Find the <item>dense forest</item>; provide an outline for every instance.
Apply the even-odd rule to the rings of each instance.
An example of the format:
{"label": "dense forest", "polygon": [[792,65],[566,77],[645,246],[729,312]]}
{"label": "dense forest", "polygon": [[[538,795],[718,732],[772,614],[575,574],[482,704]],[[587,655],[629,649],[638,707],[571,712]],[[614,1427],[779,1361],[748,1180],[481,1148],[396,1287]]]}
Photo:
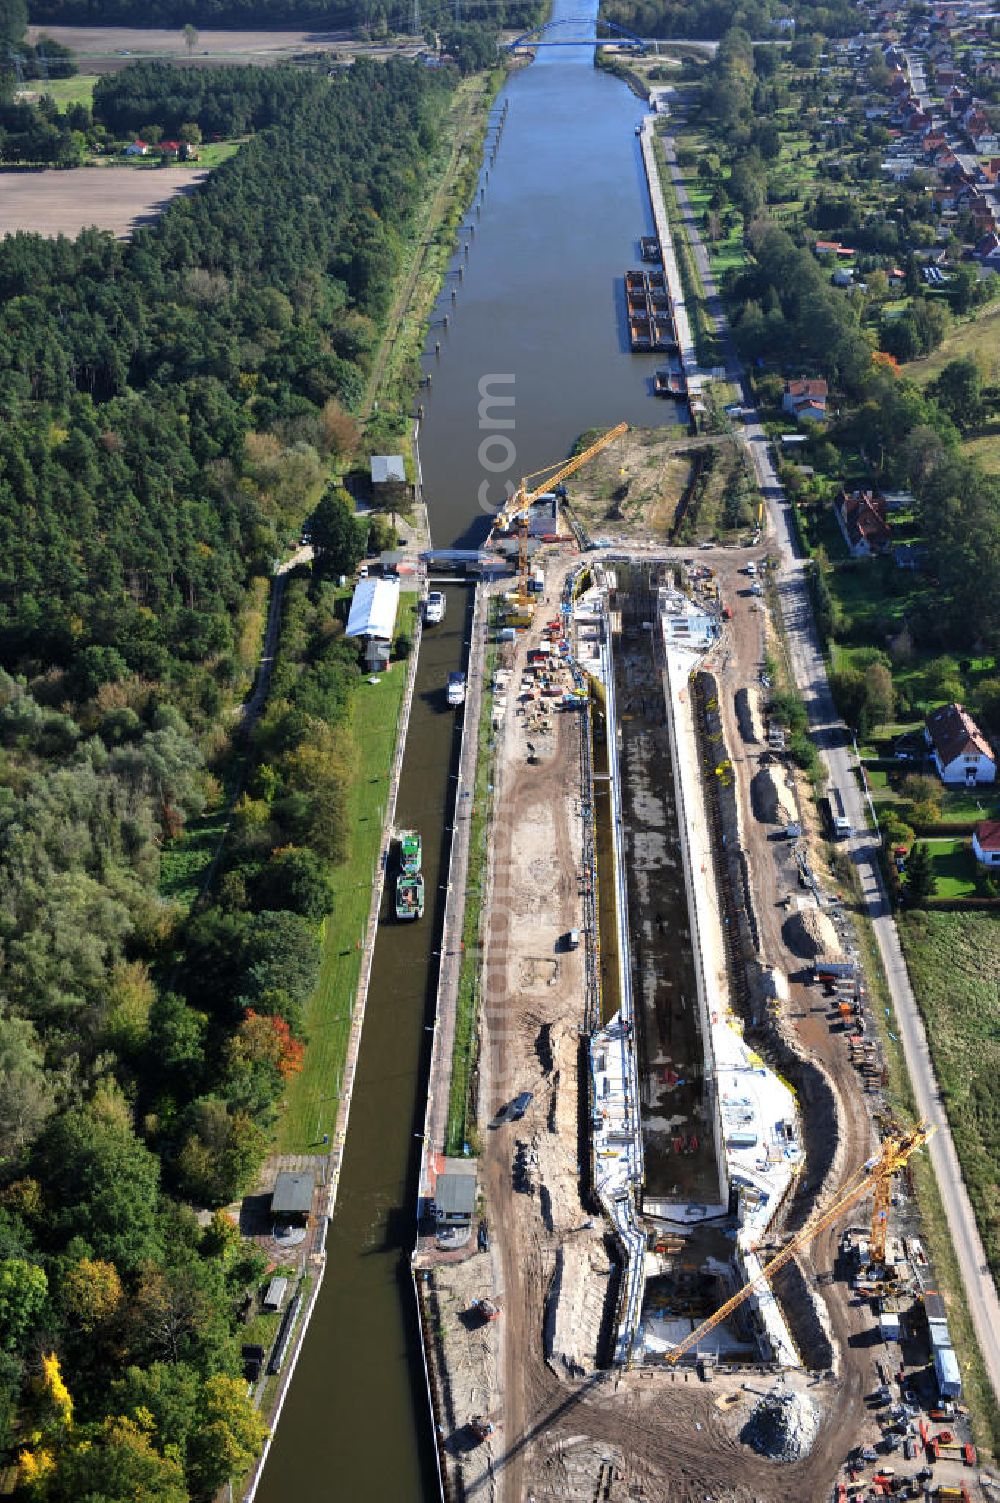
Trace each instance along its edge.
{"label": "dense forest", "polygon": [[604,10],[610,19],[646,37],[719,39],[732,27],[742,28],[755,38],[766,38],[800,30],[836,36],[848,36],[857,30],[858,20],[854,0],[800,0],[793,6],[782,0],[607,0]]}
{"label": "dense forest", "polygon": [[[159,0],[151,6],[144,0],[31,0],[30,13],[33,25],[126,25],[140,27],[246,27],[259,28],[361,29],[382,35],[388,30],[407,33],[411,25],[412,0]],[[461,15],[465,20],[494,31],[509,25],[531,25],[540,20],[543,10],[541,0],[462,0]],[[456,7],[447,0],[421,0],[422,25],[440,30],[459,17]],[[22,0],[4,0],[11,4],[20,4]]]}
{"label": "dense forest", "polygon": [[[342,815],[358,657],[344,644],[329,576],[354,566],[366,541],[341,493],[326,483],[330,460],[357,441],[348,409],[357,402],[425,165],[447,109],[455,71],[362,62],[333,81],[281,67],[259,73],[250,113],[260,130],[190,198],[176,201],[128,246],[93,230],[73,242],[18,235],[0,242],[0,985],[0,1451],[21,1456],[21,1495],[53,1503],[143,1498],[145,1503],[207,1499],[247,1465],[262,1435],[240,1374],[238,1311],[262,1274],[263,1259],[217,1211],[245,1188],[259,1167],[284,1081],[302,1065],[302,1009],[318,975],[320,922],[330,906],[329,864],[343,858],[349,836]],[[242,684],[238,649],[252,587],[295,535],[310,512],[319,561],[312,578],[288,586],[282,655],[217,882],[191,918],[158,891],[163,848],[219,792],[209,769]],[[135,97],[164,121],[186,76],[136,69]],[[210,89],[184,106],[204,118]],[[134,97],[127,72],[114,97]]]}
{"label": "dense forest", "polygon": [[280,89],[274,87],[267,70],[251,66],[213,70],[140,62],[121,72],[103,75],[96,83],[93,99],[93,117],[115,137],[130,135],[152,121],[168,135],[176,135],[187,121],[196,123],[205,135],[235,136],[281,123],[313,91],[314,81],[307,72],[288,72]]}

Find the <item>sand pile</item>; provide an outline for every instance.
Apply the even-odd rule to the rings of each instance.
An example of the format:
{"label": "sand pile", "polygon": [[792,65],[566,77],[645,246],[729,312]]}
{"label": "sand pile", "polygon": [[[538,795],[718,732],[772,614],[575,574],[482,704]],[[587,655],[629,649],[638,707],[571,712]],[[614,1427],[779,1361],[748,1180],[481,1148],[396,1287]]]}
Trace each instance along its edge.
{"label": "sand pile", "polygon": [[782,1461],[795,1461],[808,1454],[814,1444],[819,1427],[820,1415],[817,1407],[808,1396],[801,1394],[786,1394],[774,1393],[756,1405],[740,1434],[741,1440],[762,1455]]}
{"label": "sand pile", "polygon": [[601,1243],[581,1236],[565,1242],[556,1249],[556,1266],[546,1312],[545,1344],[547,1360],[566,1377],[582,1377],[594,1371],[602,1321],[612,1270]]}
{"label": "sand pile", "polygon": [[814,959],[820,956],[835,958],[841,953],[840,942],[835,927],[827,916],[814,907],[804,907],[788,919],[783,926],[783,936],[786,944],[793,953],[805,959]]}

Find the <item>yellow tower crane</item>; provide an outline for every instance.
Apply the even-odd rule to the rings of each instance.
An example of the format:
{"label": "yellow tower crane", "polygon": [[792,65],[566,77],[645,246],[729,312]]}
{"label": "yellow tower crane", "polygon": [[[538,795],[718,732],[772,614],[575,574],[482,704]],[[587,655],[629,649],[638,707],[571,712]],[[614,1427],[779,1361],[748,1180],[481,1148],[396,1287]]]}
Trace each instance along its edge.
{"label": "yellow tower crane", "polygon": [[[585,449],[567,461],[547,466],[522,478],[519,486],[497,516],[494,526],[496,531],[507,531],[517,523],[519,542],[519,598],[523,604],[529,597],[527,588],[529,520],[531,506],[542,496],[571,475],[615,440],[628,432],[628,423],[622,422],[606,433]],[[547,475],[546,481],[528,491],[528,482],[541,475]]]}
{"label": "yellow tower crane", "polygon": [[904,1166],[915,1151],[925,1144],[935,1129],[928,1122],[921,1122],[918,1126],[883,1140],[879,1154],[867,1162],[830,1207],[794,1237],[758,1274],[667,1354],[665,1360],[672,1365],[754,1294],[759,1292],[771,1282],[775,1274],[848,1208],[873,1188],[875,1196],[871,1235],[872,1261],[884,1262],[892,1176]]}

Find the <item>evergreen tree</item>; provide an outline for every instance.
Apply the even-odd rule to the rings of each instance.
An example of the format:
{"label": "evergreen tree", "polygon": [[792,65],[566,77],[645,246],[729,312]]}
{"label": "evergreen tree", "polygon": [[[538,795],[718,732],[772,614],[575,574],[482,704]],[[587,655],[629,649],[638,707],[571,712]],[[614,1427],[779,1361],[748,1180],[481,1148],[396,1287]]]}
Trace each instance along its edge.
{"label": "evergreen tree", "polygon": [[905,877],[905,888],[908,902],[914,906],[919,906],[935,893],[936,881],[927,844],[922,842],[914,845],[907,859]]}

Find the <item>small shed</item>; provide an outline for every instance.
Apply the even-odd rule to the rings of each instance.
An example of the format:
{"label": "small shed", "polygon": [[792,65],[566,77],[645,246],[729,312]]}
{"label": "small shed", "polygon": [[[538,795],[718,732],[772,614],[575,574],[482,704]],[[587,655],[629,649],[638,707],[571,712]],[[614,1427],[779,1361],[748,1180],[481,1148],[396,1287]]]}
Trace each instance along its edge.
{"label": "small shed", "polygon": [[899,1342],[901,1334],[901,1323],[899,1311],[883,1304],[880,1311],[879,1320],[879,1330],[883,1340],[887,1342],[891,1341]]}
{"label": "small shed", "polygon": [[366,663],[370,671],[384,669],[388,665],[400,594],[399,578],[376,578],[370,577],[359,581],[352,600],[346,631],[348,637],[364,639],[366,646]]}
{"label": "small shed", "polygon": [[380,556],[380,566],[383,576],[411,577],[419,573],[419,564],[417,558],[411,553],[403,549],[385,550]]}
{"label": "small shed", "polygon": [[370,470],[372,485],[401,484],[406,484],[405,459],[400,455],[372,455],[370,461]]}
{"label": "small shed", "polygon": [[477,1179],[475,1167],[464,1161],[450,1161],[437,1178],[435,1190],[435,1214],[438,1228],[450,1227],[469,1228],[475,1211],[477,1192]]}
{"label": "small shed", "polygon": [[284,1304],[288,1288],[288,1278],[280,1276],[270,1280],[264,1293],[262,1301],[262,1307],[264,1311],[273,1312],[280,1310]]}
{"label": "small shed", "polygon": [[275,1218],[288,1222],[304,1223],[311,1211],[314,1191],[314,1177],[311,1172],[281,1171],[277,1176],[271,1199],[271,1212]]}

